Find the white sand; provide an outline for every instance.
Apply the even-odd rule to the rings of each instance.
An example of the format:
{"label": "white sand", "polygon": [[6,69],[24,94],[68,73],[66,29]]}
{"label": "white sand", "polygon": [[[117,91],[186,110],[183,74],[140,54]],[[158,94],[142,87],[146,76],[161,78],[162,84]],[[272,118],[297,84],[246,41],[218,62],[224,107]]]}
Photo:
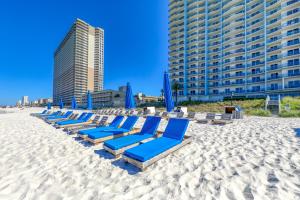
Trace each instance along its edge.
{"label": "white sand", "polygon": [[[300,128],[300,119],[291,119],[248,117],[242,120],[237,120],[232,124],[224,126],[206,125],[191,123],[187,135],[193,136],[193,142],[171,155],[159,161],[144,172],[139,172],[136,168],[122,160],[115,160],[102,149],[102,145],[91,146],[78,140],[74,137],[65,134],[62,130],[58,130],[40,120],[28,115],[35,109],[28,109],[21,111],[17,110],[13,113],[0,115],[0,199],[11,200],[26,199],[130,199],[240,199],[300,199],[300,138],[295,137],[294,128]],[[139,120],[140,127],[143,120]]]}

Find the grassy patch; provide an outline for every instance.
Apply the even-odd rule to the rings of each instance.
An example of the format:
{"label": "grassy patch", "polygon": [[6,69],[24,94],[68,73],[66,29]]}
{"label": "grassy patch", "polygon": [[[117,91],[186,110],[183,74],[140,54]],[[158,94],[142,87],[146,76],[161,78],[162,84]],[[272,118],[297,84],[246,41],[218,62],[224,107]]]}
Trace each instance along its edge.
{"label": "grassy patch", "polygon": [[246,110],[245,114],[246,113],[248,115],[258,116],[267,117],[271,116],[271,112],[268,110],[258,109],[254,109],[252,110]]}
{"label": "grassy patch", "polygon": [[285,118],[292,117],[300,117],[300,111],[295,110],[287,111],[283,110],[285,111],[280,112],[279,115],[281,117],[287,117]]}

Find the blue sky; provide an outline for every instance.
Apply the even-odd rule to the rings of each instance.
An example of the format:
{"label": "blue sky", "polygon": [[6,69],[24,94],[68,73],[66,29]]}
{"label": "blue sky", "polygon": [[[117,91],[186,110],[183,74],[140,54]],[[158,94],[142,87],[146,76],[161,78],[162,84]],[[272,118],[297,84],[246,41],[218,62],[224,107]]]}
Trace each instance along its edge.
{"label": "blue sky", "polygon": [[131,84],[134,92],[143,92],[150,95],[159,95],[162,87],[163,71],[167,69],[168,51],[168,0],[101,0],[61,1],[57,0],[47,1],[20,1],[7,0],[1,2],[0,11],[1,24],[0,39],[0,104],[13,104],[24,95],[28,95],[31,100],[42,97],[52,97],[53,59],[54,51],[69,29],[76,18],[80,18],[92,25],[105,29],[105,79],[104,83],[105,89],[116,89],[121,85],[125,85],[128,80]]}

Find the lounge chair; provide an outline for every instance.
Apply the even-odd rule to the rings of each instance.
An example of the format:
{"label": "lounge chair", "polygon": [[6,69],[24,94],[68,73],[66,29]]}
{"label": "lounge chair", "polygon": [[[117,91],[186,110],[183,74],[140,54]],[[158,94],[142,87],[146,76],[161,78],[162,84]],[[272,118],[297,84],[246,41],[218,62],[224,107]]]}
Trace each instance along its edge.
{"label": "lounge chair", "polygon": [[79,118],[76,120],[69,120],[61,122],[59,122],[55,123],[55,127],[58,128],[75,127],[81,126],[86,124],[90,124],[91,123],[90,119],[93,115],[93,113],[87,113],[87,114],[83,116],[85,117]]}
{"label": "lounge chair", "polygon": [[210,122],[215,119],[216,114],[214,113],[207,113],[206,118],[204,119],[199,119],[198,118],[197,123],[205,124]]}
{"label": "lounge chair", "polygon": [[40,113],[32,113],[29,115],[34,116],[42,115],[47,113],[47,110],[45,110]]}
{"label": "lounge chair", "polygon": [[64,114],[60,116],[50,116],[46,118],[45,119],[46,122],[50,124],[53,123],[58,122],[56,121],[61,121],[67,119],[72,115],[73,111],[69,111]]}
{"label": "lounge chair", "polygon": [[167,112],[163,112],[162,114],[162,118],[169,118],[169,113]]}
{"label": "lounge chair", "polygon": [[212,120],[212,124],[221,125],[225,125],[233,122],[232,118],[232,114],[227,114],[225,113],[221,115],[221,119],[216,119]]}
{"label": "lounge chair", "polygon": [[57,111],[51,114],[42,114],[36,117],[38,117],[42,119],[52,116],[59,116],[63,113],[61,111]]}
{"label": "lounge chair", "polygon": [[177,118],[183,118],[184,114],[184,112],[178,112],[176,115]]}
{"label": "lounge chair", "polygon": [[98,127],[105,126],[107,122],[108,118],[108,116],[103,116],[101,120],[99,122],[100,116],[96,116],[93,120],[91,124],[84,125],[79,127],[75,127],[67,128],[68,129],[64,131],[66,131],[70,134],[75,134],[79,132],[81,130],[85,130],[92,129]]}
{"label": "lounge chair", "polygon": [[173,152],[187,144],[191,142],[191,137],[185,135],[189,122],[189,120],[187,119],[170,118],[167,126],[162,136],[158,138],[142,144],[140,145],[126,150],[123,155],[124,160],[138,167],[143,171],[149,166],[157,161]]}
{"label": "lounge chair", "polygon": [[195,119],[196,113],[194,112],[188,112],[187,118],[191,121],[194,121]]}
{"label": "lounge chair", "polygon": [[154,115],[155,116],[159,117],[161,114],[161,112],[157,111],[156,111]]}
{"label": "lounge chair", "polygon": [[107,126],[104,125],[104,126],[101,125],[95,128],[90,129],[86,129],[80,130],[78,132],[78,136],[84,139],[86,138],[89,133],[98,132],[104,130],[114,129],[118,127],[120,125],[124,118],[124,116],[123,116],[119,115],[121,116],[116,116],[112,122]]}
{"label": "lounge chair", "polygon": [[131,134],[137,133],[138,131],[137,129],[133,130],[133,128],[139,117],[137,116],[129,116],[125,121],[120,128],[113,128],[105,130],[94,132],[89,133],[86,138],[86,140],[94,144],[95,144],[108,140],[120,137]]}
{"label": "lounge chair", "polygon": [[125,150],[135,146],[141,143],[154,137],[156,133],[158,127],[161,120],[161,118],[159,117],[152,116],[148,116],[140,132],[139,132],[135,134],[129,135],[115,139],[109,140],[104,142],[104,146],[103,146],[105,150],[111,153],[116,157],[119,157]]}
{"label": "lounge chair", "polygon": [[75,127],[67,127],[63,129],[63,131],[68,132],[68,133],[72,131],[73,130],[79,129],[85,126],[96,124],[97,124],[100,118],[100,116],[98,115],[96,115],[93,120],[92,120],[90,124],[86,125],[79,126]]}

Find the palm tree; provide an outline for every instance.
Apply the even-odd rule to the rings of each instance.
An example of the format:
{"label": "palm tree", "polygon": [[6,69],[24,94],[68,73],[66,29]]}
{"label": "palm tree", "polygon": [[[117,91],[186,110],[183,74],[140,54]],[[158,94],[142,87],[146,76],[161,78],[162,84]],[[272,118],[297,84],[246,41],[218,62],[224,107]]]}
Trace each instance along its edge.
{"label": "palm tree", "polygon": [[172,85],[172,89],[175,93],[175,105],[177,105],[178,97],[178,91],[180,88],[180,84],[179,83],[175,81]]}
{"label": "palm tree", "polygon": [[162,89],[160,90],[162,99],[163,102],[164,96],[164,90]]}

